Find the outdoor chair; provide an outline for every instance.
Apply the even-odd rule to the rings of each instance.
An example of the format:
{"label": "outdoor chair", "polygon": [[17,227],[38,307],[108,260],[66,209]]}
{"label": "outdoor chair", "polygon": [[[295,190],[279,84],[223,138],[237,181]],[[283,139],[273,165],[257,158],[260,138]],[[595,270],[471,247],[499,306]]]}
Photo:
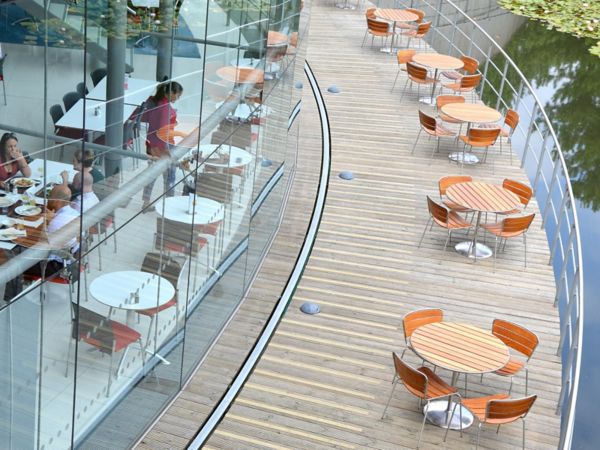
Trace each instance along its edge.
{"label": "outdoor chair", "polygon": [[[509,128],[496,124],[481,124],[480,126],[483,128],[500,128],[500,135],[507,139],[507,144],[511,144],[511,139],[514,132],[517,127],[520,120],[519,114],[516,111],[509,109],[506,114],[504,120],[504,124]],[[512,164],[512,152],[509,148],[511,166]],[[502,154],[502,139],[500,139],[500,151]]]}
{"label": "outdoor chair", "polygon": [[471,212],[471,210],[448,199],[444,199],[447,189],[451,186],[455,184],[469,182],[473,180],[471,176],[446,176],[439,179],[438,184],[440,199],[446,208],[450,209],[451,211],[464,213]]}
{"label": "outdoor chair", "polygon": [[413,57],[417,50],[399,50],[397,53],[398,71],[394,81],[394,83],[391,91],[392,93],[396,83],[399,75],[401,71],[407,72],[406,63],[411,62]]}
{"label": "outdoor chair", "polygon": [[442,71],[441,75],[451,80],[457,81],[466,75],[471,75],[475,74],[478,70],[479,66],[479,62],[474,58],[464,55],[460,57],[464,65],[462,69],[464,73],[456,71]]}
{"label": "outdoor chair", "polygon": [[[387,42],[387,38],[394,34],[389,30],[389,23],[373,19],[367,17],[367,33],[372,36],[372,42],[371,47],[373,46],[374,38],[379,36],[382,40],[382,47]],[[367,37],[366,34],[361,47],[365,45],[364,44]]]}
{"label": "outdoor chair", "polygon": [[410,29],[399,34],[408,37],[407,47],[411,48],[410,47],[410,42],[414,39],[418,40],[419,46],[423,39],[431,29],[431,22],[426,22],[418,25],[417,29]]}
{"label": "outdoor chair", "polygon": [[[539,339],[535,333],[519,325],[500,319],[494,319],[492,326],[492,333],[501,340],[511,349],[519,353],[523,357],[515,357],[511,355],[507,364],[503,367],[493,373],[501,376],[510,377],[510,385],[508,393],[510,395],[513,385],[513,377],[523,370],[525,371],[525,395],[528,396],[528,370],[527,365],[539,343]],[[484,378],[482,373],[481,379]]]}
{"label": "outdoor chair", "polygon": [[400,37],[403,31],[404,30],[415,30],[419,27],[417,26],[422,23],[425,16],[425,12],[421,10],[413,8],[406,8],[405,11],[415,14],[418,18],[413,23],[397,22],[396,26],[397,33]]}
{"label": "outdoor chair", "polygon": [[[464,144],[463,149],[463,156],[467,146],[472,150],[474,148],[484,148],[485,150],[483,162],[487,161],[488,150],[490,146],[494,145],[499,135],[500,129],[485,129],[470,127],[466,135],[459,135],[459,139],[463,141]],[[464,157],[460,160],[464,162]]]}
{"label": "outdoor chair", "polygon": [[[518,399],[509,399],[506,394],[498,394],[479,398],[461,399],[460,403],[456,403],[452,412],[451,421],[456,411],[457,406],[461,405],[469,410],[479,421],[476,444],[476,450],[479,444],[481,429],[484,424],[497,425],[499,430],[500,425],[511,423],[521,419],[522,421],[522,448],[525,449],[525,418],[536,400],[537,396],[535,395]],[[462,410],[458,407],[462,423]],[[444,440],[445,442],[449,428],[445,432]],[[462,425],[459,433],[462,438]]]}
{"label": "outdoor chair", "polygon": [[455,212],[448,210],[434,201],[427,195],[428,208],[430,216],[424,230],[418,245],[419,249],[420,248],[427,229],[431,224],[431,228],[434,223],[447,230],[447,236],[444,247],[445,250],[451,238],[452,231],[457,230],[468,230],[474,226],[468,222]]}
{"label": "outdoor chair", "polygon": [[435,81],[433,78],[429,77],[427,69],[414,63],[410,62],[406,62],[406,68],[408,76],[407,80],[405,84],[403,92],[400,98],[401,101],[406,91],[407,85],[410,81],[411,87],[413,83],[417,83],[417,94],[419,97],[420,91],[420,85],[431,86]]}
{"label": "outdoor chair", "polygon": [[[457,395],[457,390],[445,382],[430,369],[426,367],[421,367],[416,369],[405,363],[394,351],[393,356],[395,371],[393,382],[393,386],[381,418],[384,418],[394,393],[396,386],[400,380],[408,391],[419,399],[419,407],[424,400],[427,406],[431,401],[450,397]],[[426,419],[426,415],[424,413],[416,446],[418,450]]]}
{"label": "outdoor chair", "polygon": [[435,118],[419,110],[419,117],[421,126],[411,152],[413,155],[422,131],[424,131],[431,137],[435,137],[437,140],[437,146],[432,150],[431,157],[432,158],[435,152],[439,152],[440,139],[447,137],[454,139],[457,134],[439,124]]}
{"label": "outdoor chair", "polygon": [[444,105],[454,103],[465,103],[466,99],[462,96],[456,95],[438,95],[436,98],[436,106],[439,118],[444,122],[459,125],[459,134],[461,133],[464,122],[460,120],[451,117],[443,113],[441,109]]}
{"label": "outdoor chair", "polygon": [[524,255],[524,267],[527,267],[527,256],[526,233],[536,214],[531,214],[526,216],[505,218],[500,222],[489,224],[482,224],[483,228],[495,236],[494,263],[494,271],[495,269],[498,249],[502,246],[502,240],[504,240],[503,250],[506,247],[506,240],[523,235]]}
{"label": "outdoor chair", "polygon": [[63,96],[63,103],[65,107],[65,111],[68,111],[82,98],[78,92],[74,91],[70,92],[69,92]]}
{"label": "outdoor chair", "polygon": [[[514,180],[508,179],[504,179],[502,185],[503,188],[510,191],[519,197],[520,202],[523,205],[522,210],[526,209],[533,195],[533,191],[532,188],[525,184]],[[511,211],[505,212],[505,215],[517,214],[523,211],[517,207]]]}
{"label": "outdoor chair", "polygon": [[419,309],[408,313],[403,316],[402,320],[405,344],[405,346],[400,357],[404,359],[404,355],[407,349],[414,351],[410,343],[410,339],[414,331],[421,326],[433,323],[442,322],[444,317],[444,311],[441,309]]}
{"label": "outdoor chair", "polygon": [[469,92],[471,93],[473,103],[475,100],[475,90],[478,86],[482,78],[481,74],[476,74],[472,75],[466,75],[462,77],[454,83],[440,84],[440,94],[443,88],[451,90],[456,94],[463,94]]}

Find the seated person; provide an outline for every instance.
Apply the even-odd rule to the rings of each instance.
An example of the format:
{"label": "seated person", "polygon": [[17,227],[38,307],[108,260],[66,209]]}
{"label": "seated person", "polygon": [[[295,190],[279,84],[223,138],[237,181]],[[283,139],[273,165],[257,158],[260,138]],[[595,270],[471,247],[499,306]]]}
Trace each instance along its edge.
{"label": "seated person", "polygon": [[79,212],[84,212],[100,202],[93,190],[94,177],[92,176],[93,153],[89,150],[84,151],[82,159],[82,152],[78,150],[74,156],[73,164],[74,168],[77,172],[70,187],[68,184],[68,172],[64,171],[61,173],[63,185],[70,188],[72,193],[72,207]]}
{"label": "seated person", "polygon": [[18,146],[18,140],[15,134],[11,133],[4,133],[0,139],[0,188],[6,189],[5,181],[15,175],[20,171],[24,177],[31,177],[31,169],[28,164],[27,155],[22,153]]}
{"label": "seated person", "polygon": [[[53,238],[55,233],[75,219],[79,217],[79,211],[75,209],[71,206],[71,190],[66,186],[61,184],[54,186],[48,198],[47,209],[54,213],[47,226],[48,242],[51,244],[56,244],[57,248],[64,248],[69,250],[71,254],[75,256],[79,249],[79,244],[75,236],[66,243],[58,242]],[[60,271],[66,265],[70,264],[70,260],[64,260],[60,255],[51,253],[48,258],[45,275],[45,277],[49,277]],[[24,273],[28,275],[41,277],[42,273],[42,264],[38,263]]]}

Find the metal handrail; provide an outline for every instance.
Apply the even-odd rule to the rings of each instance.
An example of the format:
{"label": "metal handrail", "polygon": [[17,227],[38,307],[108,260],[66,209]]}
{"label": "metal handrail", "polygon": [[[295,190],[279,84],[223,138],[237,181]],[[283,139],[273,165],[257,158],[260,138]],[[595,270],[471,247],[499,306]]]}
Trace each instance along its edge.
{"label": "metal handrail", "polygon": [[[505,99],[505,93],[509,92],[516,103],[512,108],[521,107],[528,114],[529,122],[522,120],[517,129],[524,140],[524,146],[512,145],[515,149],[521,151],[521,168],[532,161],[536,166],[532,186],[537,197],[551,252],[549,264],[554,264],[556,291],[554,306],[559,307],[561,319],[560,339],[557,353],[562,355],[563,366],[561,391],[556,412],[562,414],[559,449],[570,449],[572,442],[577,397],[581,367],[584,301],[583,266],[580,232],[574,195],[564,156],[556,134],[540,100],[530,83],[512,59],[490,35],[452,0],[411,0],[411,6],[426,10],[426,16],[434,25],[429,41],[432,46],[436,39],[442,40],[439,47],[447,41],[449,51],[471,55],[475,50],[485,58],[480,94],[487,88],[497,97],[496,109],[502,107],[507,110],[509,106]],[[495,87],[489,79],[493,70],[500,76],[499,85]],[[474,40],[477,32],[488,46],[487,51]],[[515,86],[508,77],[509,69],[515,74],[520,85]],[[501,55],[504,60],[503,66],[493,61],[492,55]],[[531,107],[524,102],[526,96],[531,96],[533,103]],[[470,0],[454,0],[467,8]],[[455,41],[462,38],[467,48],[461,48]],[[534,141],[541,145],[537,154]],[[462,29],[471,27],[469,35]],[[449,30],[448,37],[444,32],[445,28]],[[549,229],[548,225],[554,225],[554,230]]]}

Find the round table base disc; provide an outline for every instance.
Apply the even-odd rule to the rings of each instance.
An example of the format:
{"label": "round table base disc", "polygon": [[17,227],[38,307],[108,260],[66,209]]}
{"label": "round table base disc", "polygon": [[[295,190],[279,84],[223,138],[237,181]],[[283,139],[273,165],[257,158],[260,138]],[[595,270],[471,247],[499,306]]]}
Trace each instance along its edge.
{"label": "round table base disc", "polygon": [[346,4],[340,3],[341,4],[336,4],[335,6],[340,9],[344,9],[355,10],[356,8],[356,6],[354,6]]}
{"label": "round table base disc", "polygon": [[432,105],[434,105],[436,101],[436,99],[430,96],[426,96],[428,97],[423,97],[419,98],[419,102],[422,103]]}
{"label": "round table base disc", "polygon": [[482,259],[488,258],[492,256],[493,252],[491,248],[481,243],[477,243],[475,253],[472,250],[473,241],[465,241],[460,243],[455,246],[455,250],[463,256],[467,256],[471,258]]}
{"label": "round table base disc", "polygon": [[449,157],[452,161],[459,162],[469,165],[476,164],[479,162],[479,158],[477,156],[470,153],[455,152],[450,154]]}
{"label": "round table base disc", "polygon": [[[457,407],[451,423],[448,423],[454,408],[455,402],[451,402],[448,408],[448,400],[438,400],[430,403],[424,407],[423,412],[429,422],[437,426],[444,428],[449,428],[455,430],[463,429],[470,427],[474,421],[473,416],[465,407]],[[460,425],[460,417],[461,419],[459,408],[462,408],[462,428]]]}
{"label": "round table base disc", "polygon": [[390,53],[395,53],[395,49],[394,48],[386,47],[382,47],[384,48],[380,48],[380,52],[391,54]]}

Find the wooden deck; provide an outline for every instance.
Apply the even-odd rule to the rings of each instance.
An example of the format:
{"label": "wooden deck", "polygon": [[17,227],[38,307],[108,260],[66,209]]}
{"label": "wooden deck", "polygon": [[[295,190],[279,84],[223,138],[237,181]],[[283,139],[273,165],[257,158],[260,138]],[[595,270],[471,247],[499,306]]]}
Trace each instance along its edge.
{"label": "wooden deck", "polygon": [[[313,2],[307,58],[323,91],[333,83],[341,89],[341,94],[324,94],[332,130],[332,174],[323,220],[311,258],[292,302],[268,348],[250,379],[205,448],[236,449],[385,449],[414,448],[422,417],[414,397],[398,386],[385,420],[379,419],[390,392],[393,369],[391,353],[404,349],[401,315],[416,308],[439,307],[445,310],[445,320],[468,323],[490,329],[493,318],[503,318],[523,325],[536,332],[541,342],[529,365],[529,392],[540,395],[527,421],[527,448],[557,448],[560,418],[554,414],[560,388],[561,364],[555,353],[559,334],[558,311],[552,307],[555,282],[548,260],[548,244],[538,216],[528,234],[528,266],[524,270],[522,241],[509,242],[493,272],[491,259],[474,263],[454,252],[451,246],[444,252],[445,231],[435,228],[427,234],[421,248],[416,247],[427,218],[426,195],[437,197],[437,180],[445,175],[462,173],[459,167],[448,162],[447,154],[454,144],[443,141],[440,153],[429,159],[434,142],[423,139],[412,156],[410,152],[418,130],[416,89],[400,99],[405,74],[401,74],[396,91],[389,93],[397,68],[394,58],[360,45],[366,28],[363,12],[334,9],[330,3]],[[138,446],[143,449],[182,448],[194,433],[228,377],[238,366],[224,362],[242,357],[270,305],[261,294],[277,289],[291,267],[289,255],[298,251],[308,217],[302,217],[313,203],[320,145],[318,117],[310,91],[305,83],[298,171],[283,225],[248,298],[192,382]],[[511,166],[505,144],[503,156],[496,147],[490,150],[487,164],[465,167],[462,172],[484,181],[499,183],[506,177],[527,181],[516,162]],[[442,443],[443,430],[426,424],[421,448],[474,448],[476,427],[466,430],[462,440],[457,432],[449,433],[447,444]],[[519,448],[521,424],[503,426],[497,435],[494,427],[482,430],[481,448]],[[469,395],[507,391],[510,380],[487,374],[481,384],[478,377],[469,377]],[[321,313],[312,317],[302,314],[298,308],[305,300],[320,303]],[[524,394],[524,375],[516,376],[513,397]],[[336,177],[341,170],[351,170],[356,178],[349,182]],[[409,354],[409,360],[418,365],[419,359]],[[527,210],[538,211],[534,200]],[[448,381],[450,373],[438,371]]]}

